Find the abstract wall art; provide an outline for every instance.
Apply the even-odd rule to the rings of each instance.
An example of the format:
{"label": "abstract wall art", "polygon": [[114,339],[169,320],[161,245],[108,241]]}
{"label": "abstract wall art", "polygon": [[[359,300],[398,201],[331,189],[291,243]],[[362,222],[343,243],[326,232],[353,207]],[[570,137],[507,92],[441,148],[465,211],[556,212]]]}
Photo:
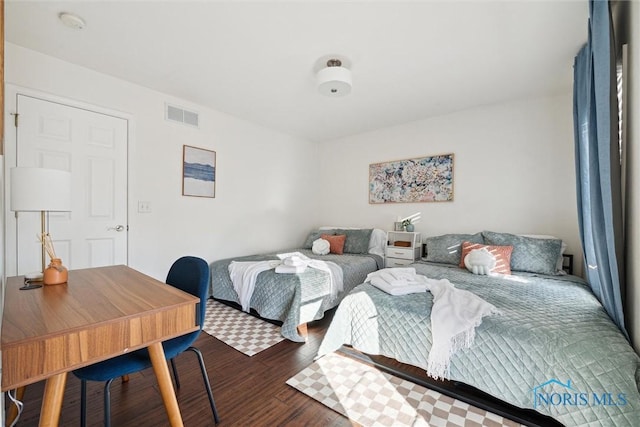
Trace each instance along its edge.
{"label": "abstract wall art", "polygon": [[454,154],[445,154],[425,157],[369,164],[369,204],[395,203],[415,203],[430,202],[453,201],[453,174]]}

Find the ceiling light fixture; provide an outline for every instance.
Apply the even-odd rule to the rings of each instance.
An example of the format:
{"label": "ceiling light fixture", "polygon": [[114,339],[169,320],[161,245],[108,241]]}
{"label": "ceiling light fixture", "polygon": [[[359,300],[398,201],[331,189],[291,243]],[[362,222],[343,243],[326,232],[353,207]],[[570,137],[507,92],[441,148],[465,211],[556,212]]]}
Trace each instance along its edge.
{"label": "ceiling light fixture", "polygon": [[86,24],[84,20],[80,17],[74,14],[66,12],[61,12],[58,16],[61,22],[66,26],[73,29],[80,30],[84,28]]}
{"label": "ceiling light fixture", "polygon": [[317,74],[317,79],[318,89],[321,94],[332,97],[339,97],[347,95],[351,92],[352,82],[351,74],[350,70],[342,66],[342,62],[338,59],[329,59],[327,62],[327,67],[320,70]]}

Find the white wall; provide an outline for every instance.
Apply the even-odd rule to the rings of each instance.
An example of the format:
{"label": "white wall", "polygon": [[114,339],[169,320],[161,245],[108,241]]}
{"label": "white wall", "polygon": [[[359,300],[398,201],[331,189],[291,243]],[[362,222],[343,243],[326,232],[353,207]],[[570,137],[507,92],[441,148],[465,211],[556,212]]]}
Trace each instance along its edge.
{"label": "white wall", "polygon": [[630,1],[631,29],[629,40],[629,79],[627,112],[628,124],[627,144],[626,235],[626,263],[627,303],[626,307],[627,321],[626,325],[635,349],[640,353],[640,267],[639,263],[640,249],[640,118],[640,3]]}
{"label": "white wall", "polygon": [[[367,224],[390,230],[396,217],[421,212],[422,220],[415,228],[425,236],[486,230],[516,233],[552,234],[568,242],[567,253],[573,253],[580,273],[582,256],[577,222],[573,127],[571,94],[561,96],[482,107],[427,119],[321,144],[320,151],[323,204],[320,210],[323,221],[334,224],[349,225]],[[368,166],[372,163],[454,152],[454,202],[370,205],[368,201]]]}
{"label": "white wall", "polygon": [[[317,225],[373,226],[389,230],[396,217],[421,212],[423,221],[415,226],[425,236],[454,232],[473,232],[485,229],[505,232],[551,234],[564,238],[579,265],[581,260],[576,211],[571,96],[567,95],[477,108],[316,145],[278,133],[183,100],[178,99],[7,43],[6,48],[6,82],[128,113],[133,117],[135,138],[130,149],[130,265],[162,280],[171,261],[182,254],[193,254],[209,260],[299,244],[310,227]],[[370,163],[444,153],[455,153],[455,201],[444,203],[369,205],[368,200],[368,167]],[[216,199],[181,197],[180,181],[182,143],[217,151],[217,173]],[[199,130],[163,121],[163,109],[166,100],[201,112],[201,126]],[[137,214],[137,200],[151,201],[153,213]]]}
{"label": "white wall", "polygon": [[[317,146],[307,141],[294,138],[201,106],[44,55],[6,42],[5,49],[5,79],[7,83],[123,112],[133,117],[133,139],[130,143],[129,223],[130,227],[129,265],[163,281],[171,262],[181,255],[201,256],[209,261],[231,256],[300,245],[312,225],[318,222],[315,204]],[[181,196],[182,144],[215,150],[217,155],[216,199],[188,197]],[[197,129],[164,121],[164,105],[167,101],[199,112],[201,126]],[[137,213],[137,200],[151,201],[152,213]],[[7,100],[7,112],[15,111],[15,100]]]}

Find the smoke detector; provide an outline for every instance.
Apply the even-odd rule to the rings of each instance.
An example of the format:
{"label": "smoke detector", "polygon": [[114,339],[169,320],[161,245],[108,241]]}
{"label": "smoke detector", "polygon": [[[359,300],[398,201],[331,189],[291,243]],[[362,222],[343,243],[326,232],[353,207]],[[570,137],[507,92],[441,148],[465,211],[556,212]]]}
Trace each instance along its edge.
{"label": "smoke detector", "polygon": [[348,69],[342,66],[342,62],[338,59],[328,59],[326,67],[317,72],[317,83],[319,92],[325,96],[334,97],[341,97],[347,95],[351,92],[352,84],[351,71]]}
{"label": "smoke detector", "polygon": [[65,12],[61,12],[58,17],[63,24],[68,27],[73,29],[80,30],[84,29],[86,24],[84,20],[79,16],[72,13]]}

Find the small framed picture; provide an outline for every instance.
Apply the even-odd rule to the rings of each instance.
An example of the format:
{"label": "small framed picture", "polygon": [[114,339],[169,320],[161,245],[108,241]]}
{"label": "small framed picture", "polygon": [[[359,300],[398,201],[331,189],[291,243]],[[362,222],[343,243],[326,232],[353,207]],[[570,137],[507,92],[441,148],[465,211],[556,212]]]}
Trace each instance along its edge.
{"label": "small framed picture", "polygon": [[402,222],[394,222],[394,231],[402,231],[404,230],[402,224]]}
{"label": "small framed picture", "polygon": [[191,146],[183,145],[183,176],[182,195],[187,196],[206,197],[215,198],[215,182],[216,152]]}

